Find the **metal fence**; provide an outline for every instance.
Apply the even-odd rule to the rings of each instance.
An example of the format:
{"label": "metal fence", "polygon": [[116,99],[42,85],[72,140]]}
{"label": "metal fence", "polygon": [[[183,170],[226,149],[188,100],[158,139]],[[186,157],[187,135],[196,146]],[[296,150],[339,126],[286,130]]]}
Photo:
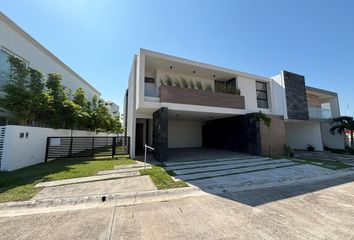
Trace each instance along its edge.
{"label": "metal fence", "polygon": [[85,157],[89,157],[110,156],[114,157],[116,155],[129,155],[130,143],[130,137],[119,136],[117,137],[48,137],[46,146],[45,161],[46,162],[50,159],[66,158]]}

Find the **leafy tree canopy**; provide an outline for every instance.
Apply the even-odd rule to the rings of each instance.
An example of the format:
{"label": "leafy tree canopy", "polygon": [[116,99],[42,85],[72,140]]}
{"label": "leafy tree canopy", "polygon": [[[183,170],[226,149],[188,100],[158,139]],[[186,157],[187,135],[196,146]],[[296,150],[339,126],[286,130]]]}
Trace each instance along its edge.
{"label": "leafy tree canopy", "polygon": [[15,57],[10,57],[8,60],[11,66],[11,71],[8,77],[8,82],[3,86],[4,96],[0,97],[0,107],[8,110],[17,121],[22,125],[33,125],[60,128],[100,131],[115,133],[121,132],[122,128],[119,116],[114,116],[110,115],[103,100],[95,96],[90,100],[88,100],[83,89],[78,87],[71,100],[67,91],[62,84],[62,75],[58,73],[49,73],[46,77],[38,70],[28,68],[24,62],[20,59]]}

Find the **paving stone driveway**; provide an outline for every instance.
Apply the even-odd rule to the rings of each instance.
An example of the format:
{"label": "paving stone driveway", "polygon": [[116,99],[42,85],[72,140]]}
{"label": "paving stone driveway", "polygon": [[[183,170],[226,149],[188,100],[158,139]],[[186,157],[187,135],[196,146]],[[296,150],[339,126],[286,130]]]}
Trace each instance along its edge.
{"label": "paving stone driveway", "polygon": [[344,174],[348,174],[348,170],[332,170],[317,166],[306,164],[299,164],[287,159],[281,159],[277,160],[266,157],[254,156],[243,154],[237,154],[233,157],[214,159],[198,160],[165,162],[165,170],[172,171],[177,179],[183,180],[208,192],[225,192],[265,186],[273,186],[289,184],[300,181],[312,180],[316,179],[334,177]]}
{"label": "paving stone driveway", "polygon": [[323,160],[328,161],[340,161],[344,163],[349,165],[354,166],[354,155],[344,154],[337,154],[325,151],[320,152],[318,151],[312,151],[314,152],[308,151],[302,151],[298,150],[296,151],[295,152],[295,157],[298,158],[307,158]]}

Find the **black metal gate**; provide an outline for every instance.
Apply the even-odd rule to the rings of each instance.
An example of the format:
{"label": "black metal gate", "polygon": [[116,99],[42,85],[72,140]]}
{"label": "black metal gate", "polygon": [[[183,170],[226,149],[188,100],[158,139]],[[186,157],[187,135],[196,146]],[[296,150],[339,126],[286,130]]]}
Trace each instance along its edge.
{"label": "black metal gate", "polygon": [[87,157],[111,156],[113,157],[116,155],[129,155],[130,143],[130,137],[120,136],[116,137],[48,137],[46,146],[45,161],[46,163],[50,159],[66,158]]}

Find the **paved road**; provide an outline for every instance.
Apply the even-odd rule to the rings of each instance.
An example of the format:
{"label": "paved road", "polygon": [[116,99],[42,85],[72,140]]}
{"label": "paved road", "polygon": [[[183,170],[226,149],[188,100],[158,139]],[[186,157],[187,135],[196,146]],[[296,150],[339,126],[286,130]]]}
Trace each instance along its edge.
{"label": "paved road", "polygon": [[162,202],[154,202],[122,207],[111,207],[54,212],[2,218],[0,220],[0,239],[7,239],[148,239],[354,239],[354,175],[337,179],[305,184],[256,190],[251,190],[234,193],[228,193],[222,196],[207,194],[200,196]]}

